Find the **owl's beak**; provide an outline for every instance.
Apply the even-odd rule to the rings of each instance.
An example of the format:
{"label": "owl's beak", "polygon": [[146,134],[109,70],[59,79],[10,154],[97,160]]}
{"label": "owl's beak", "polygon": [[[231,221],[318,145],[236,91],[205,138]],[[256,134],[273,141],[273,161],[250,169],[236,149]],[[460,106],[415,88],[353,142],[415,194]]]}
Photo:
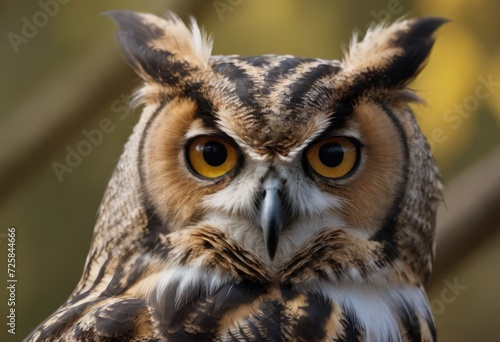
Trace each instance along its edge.
{"label": "owl's beak", "polygon": [[278,245],[279,239],[283,225],[282,210],[282,206],[280,196],[281,191],[280,188],[281,186],[279,180],[275,179],[271,179],[264,183],[263,199],[261,204],[260,215],[260,224],[263,231],[265,241],[269,257],[273,261]]}

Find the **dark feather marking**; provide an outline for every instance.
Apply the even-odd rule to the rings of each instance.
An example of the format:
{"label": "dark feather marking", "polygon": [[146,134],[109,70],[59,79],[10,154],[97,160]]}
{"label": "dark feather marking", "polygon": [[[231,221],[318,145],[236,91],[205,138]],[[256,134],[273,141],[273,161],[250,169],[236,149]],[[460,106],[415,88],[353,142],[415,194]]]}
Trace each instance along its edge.
{"label": "dark feather marking", "polygon": [[271,90],[280,80],[285,79],[284,75],[288,76],[299,66],[306,62],[314,61],[311,59],[307,59],[295,58],[287,58],[279,62],[279,64],[269,69],[264,72],[264,79],[265,87],[263,87],[262,92],[265,96],[271,94]]}
{"label": "dark feather marking", "polygon": [[218,341],[225,341],[227,342],[232,341],[237,342],[246,341],[251,342],[251,340],[245,336],[241,334],[241,327],[238,327],[239,331],[239,335],[238,336],[234,333],[231,331],[228,332],[226,336],[224,336],[224,339],[220,338],[219,337]]}
{"label": "dark feather marking", "polygon": [[251,341],[262,341],[262,342],[266,341],[266,337],[262,335],[258,325],[254,322],[250,320],[247,320],[246,325],[248,327],[248,331],[241,329],[240,332],[243,337]]}
{"label": "dark feather marking", "polygon": [[429,17],[416,20],[407,32],[401,31],[399,36],[393,44],[403,49],[403,54],[399,56],[395,56],[386,66],[375,69],[371,69],[361,70],[356,79],[344,94],[343,101],[354,103],[368,90],[379,88],[384,88],[388,89],[405,86],[408,82],[416,76],[428,55],[435,41],[432,36],[433,32],[448,20],[441,18]]}
{"label": "dark feather marking", "polygon": [[197,335],[206,335],[215,331],[218,325],[219,319],[221,317],[214,316],[213,313],[207,311],[203,308],[198,308],[194,313],[194,318],[191,323],[196,327]]}
{"label": "dark feather marking", "polygon": [[386,82],[386,86],[391,87],[398,85],[398,84],[414,77],[427,57],[435,41],[432,35],[438,28],[448,21],[447,19],[435,17],[425,17],[427,18],[416,19],[408,31],[400,35],[394,45],[402,48],[405,52],[400,56],[395,57],[385,72]]}
{"label": "dark feather marking", "polygon": [[404,301],[405,305],[401,308],[397,308],[398,312],[398,316],[400,317],[403,327],[406,331],[410,341],[421,341],[421,336],[420,323],[418,318],[413,309],[407,305]]}
{"label": "dark feather marking", "polygon": [[300,58],[290,57],[292,58],[287,58],[283,60],[276,66],[272,68],[265,73],[265,84],[270,87],[279,82],[282,77],[291,73],[299,66],[305,63],[314,62],[318,61],[316,59],[306,58]]}
{"label": "dark feather marking", "polygon": [[126,283],[127,284],[127,288],[136,283],[144,273],[144,272],[148,267],[151,260],[148,254],[143,254],[138,258],[136,259],[129,272]]}
{"label": "dark feather marking", "polygon": [[[144,160],[145,156],[144,149],[145,143],[151,127],[153,123],[159,115],[167,105],[171,99],[165,99],[158,107],[148,120],[143,131],[139,141],[139,156],[138,161],[139,165],[138,166],[140,183],[142,189],[146,189],[146,183],[144,165]],[[144,195],[142,201],[143,206],[147,206],[149,200]],[[145,190],[143,194],[145,194]]]}
{"label": "dark feather marking", "polygon": [[95,331],[100,336],[106,336],[120,338],[132,338],[136,329],[136,321],[139,316],[147,313],[147,307],[145,302],[140,299],[122,299],[122,300],[112,303],[101,308],[97,311],[96,316]]}
{"label": "dark feather marking", "polygon": [[270,64],[270,58],[269,58],[265,56],[252,56],[248,57],[236,57],[235,59],[243,61],[248,63],[254,67],[262,67],[266,66]]}
{"label": "dark feather marking", "polygon": [[234,92],[235,94],[245,106],[253,108],[259,106],[257,101],[252,93],[255,89],[254,90],[255,85],[253,80],[246,72],[243,68],[240,67],[228,62],[213,65],[213,69],[215,73],[222,75],[226,77],[233,83],[235,87]]}
{"label": "dark feather marking", "polygon": [[337,104],[335,109],[332,110],[332,114],[330,117],[330,122],[324,132],[318,140],[331,136],[331,132],[344,128],[347,124],[352,115],[353,109],[352,104],[348,103],[344,104]]}
{"label": "dark feather marking", "polygon": [[186,250],[182,251],[182,256],[179,261],[179,262],[181,265],[185,265],[189,264],[189,259],[191,259],[193,253],[193,249],[189,248],[190,249],[184,249]]}
{"label": "dark feather marking", "polygon": [[[338,276],[345,274],[345,270],[349,262],[341,261],[336,257],[339,250],[346,249],[344,245],[338,242],[334,242],[335,238],[342,235],[340,231],[335,231],[330,234],[328,243],[324,243],[324,240],[314,239],[315,248],[311,248],[307,258],[297,266],[295,258],[291,260],[288,266],[283,268],[284,272],[291,272],[285,277],[288,279],[300,278],[306,271],[313,270],[318,278],[324,280],[328,280],[329,277],[322,268],[323,263],[329,266],[327,267]],[[281,274],[282,278],[285,275]],[[302,254],[300,257],[303,258]]]}
{"label": "dark feather marking", "polygon": [[192,72],[199,69],[184,61],[175,60],[171,52],[150,47],[148,43],[155,39],[163,37],[166,33],[160,28],[155,26],[150,23],[146,25],[137,13],[126,11],[111,11],[105,13],[116,22],[122,31],[116,33],[116,35],[126,61],[140,76],[141,69],[154,79],[160,82],[164,82],[170,85],[177,85],[188,76],[192,75]]}
{"label": "dark feather marking", "polygon": [[326,337],[326,325],[332,310],[331,303],[317,294],[309,293],[308,296],[307,305],[301,308],[305,311],[305,315],[302,315],[298,320],[297,324],[294,328],[294,337],[303,341],[323,341]]}
{"label": "dark feather marking", "polygon": [[150,258],[148,254],[141,256],[135,260],[133,264],[125,270],[125,265],[126,256],[123,263],[118,266],[112,279],[105,290],[99,296],[106,297],[111,297],[116,296],[121,294],[128,289],[137,282],[144,273],[144,271],[148,268],[149,264]]}
{"label": "dark feather marking", "polygon": [[65,307],[69,306],[78,302],[87,297],[89,293],[89,290],[81,293],[79,293],[77,294],[65,303],[62,305]]}
{"label": "dark feather marking", "polygon": [[135,36],[145,42],[161,38],[165,33],[163,29],[159,27],[155,26],[150,23],[146,24],[143,21],[143,19],[137,12],[124,10],[113,10],[104,12],[103,14],[109,17],[118,25],[120,29],[124,31],[133,32]]}
{"label": "dark feather marking", "polygon": [[[101,298],[97,298],[93,300],[76,306],[65,311],[65,313],[59,318],[57,322],[45,327],[45,321],[37,328],[33,332],[41,331],[40,332],[39,340],[42,341],[46,340],[51,340],[60,335],[66,330],[70,327],[80,318],[82,313],[89,307],[103,299]],[[28,336],[26,340],[30,340]],[[42,330],[38,328],[43,327]]]}
{"label": "dark feather marking", "polygon": [[122,262],[118,265],[110,282],[105,290],[101,294],[100,296],[109,297],[118,295],[135,283],[140,277],[148,266],[147,262],[149,258],[148,250],[157,256],[162,255],[166,257],[171,249],[160,243],[159,235],[168,233],[166,226],[162,223],[150,205],[145,205],[148,220],[148,224],[145,230],[145,234],[141,237],[142,241],[141,246],[144,247],[144,255],[136,259],[127,269],[129,258],[134,255],[131,250],[122,255]]}
{"label": "dark feather marking", "polygon": [[203,97],[199,93],[192,97],[194,97],[198,106],[197,111],[197,115],[203,122],[206,127],[213,129],[220,130],[216,122],[216,114],[215,116],[216,109],[211,101]]}
{"label": "dark feather marking", "polygon": [[[74,303],[79,301],[81,299],[77,299],[77,296],[81,298],[86,297],[87,293],[86,291],[82,297],[82,293],[77,294],[73,293],[74,297],[70,297],[66,303],[64,303],[64,306]],[[89,280],[90,274],[90,267],[86,267],[82,276],[80,283],[85,283]],[[94,260],[96,259],[96,255],[99,251],[94,249],[94,250],[89,251],[89,253],[87,257],[89,260]]]}
{"label": "dark feather marking", "polygon": [[319,80],[324,78],[329,75],[333,77],[340,69],[340,67],[327,64],[321,64],[314,67],[290,85],[288,90],[290,99],[288,105],[290,109],[299,108],[307,101],[307,95],[313,87],[315,82]]}
{"label": "dark feather marking", "polygon": [[123,292],[124,288],[123,284],[121,282],[124,278],[125,277],[124,270],[124,263],[120,263],[115,270],[113,277],[104,291],[101,292],[100,296],[105,297],[111,297],[119,294]]}
{"label": "dark feather marking", "polygon": [[[214,255],[219,259],[226,260],[230,260],[232,264],[231,270],[237,273],[238,277],[242,279],[246,279],[250,281],[259,282],[265,282],[270,279],[266,278],[261,274],[257,272],[253,272],[253,267],[258,268],[259,266],[254,263],[251,259],[249,259],[244,255],[239,255],[237,251],[232,250],[231,247],[225,246],[220,252]],[[209,239],[205,241],[210,242]]]}
{"label": "dark feather marking", "polygon": [[278,301],[263,301],[259,306],[259,310],[261,313],[257,316],[254,317],[257,319],[257,326],[262,328],[259,330],[264,330],[265,334],[265,341],[277,341],[275,342],[283,341],[283,337],[281,329],[287,327],[289,323],[288,319],[284,312],[285,307]]}
{"label": "dark feather marking", "polygon": [[[109,297],[116,296],[120,294],[128,288],[131,284],[132,279],[129,279],[125,273],[126,267],[130,261],[130,257],[135,255],[135,251],[130,249],[125,249],[121,256],[122,258],[120,263],[119,263],[114,271],[113,277],[104,291],[99,296],[105,297]],[[123,281],[123,280],[127,278],[127,281]]]}
{"label": "dark feather marking", "polygon": [[147,25],[143,23],[141,16],[134,12],[130,11],[110,11],[103,13],[110,17],[119,27],[122,31],[117,33],[117,38],[125,60],[132,68],[136,73],[140,74],[140,67],[144,61],[144,54],[151,49],[147,46],[147,42],[160,38],[164,33],[162,29],[151,24]]}
{"label": "dark feather marking", "polygon": [[344,342],[361,342],[361,331],[360,326],[356,325],[357,319],[354,313],[349,311],[345,306],[343,309],[344,314],[340,321],[344,328],[345,336]]}
{"label": "dark feather marking", "polygon": [[170,246],[166,246],[162,244],[160,239],[160,235],[167,235],[170,231],[168,227],[168,223],[163,222],[157,213],[152,203],[147,199],[143,199],[143,203],[146,211],[147,221],[148,221],[146,229],[144,231],[144,235],[141,237],[142,241],[141,245],[145,248],[144,252],[149,251],[154,255],[158,257],[167,257],[171,249]]}
{"label": "dark feather marking", "polygon": [[295,291],[290,283],[288,283],[281,286],[281,291],[282,297],[285,302],[288,302],[293,300],[299,296],[299,292]]}
{"label": "dark feather marking", "polygon": [[166,337],[168,342],[204,342],[212,340],[210,339],[211,335],[207,334],[195,334],[189,333],[183,330],[179,330],[174,332],[165,334],[165,338]]}
{"label": "dark feather marking", "polygon": [[[177,308],[173,307],[177,293],[178,284],[173,284],[164,290],[160,306],[155,308],[155,315],[159,317],[161,326],[165,327],[164,337],[172,337],[196,339],[202,337],[206,339],[209,335],[213,334],[217,327],[220,318],[228,311],[240,305],[252,302],[261,295],[265,291],[262,286],[246,281],[239,283],[226,284],[219,289],[213,294],[209,295],[203,293],[195,293],[187,294],[187,299],[185,303]],[[189,325],[190,329],[195,329],[196,333],[191,331],[187,336],[180,332],[185,330],[186,324]]]}
{"label": "dark feather marking", "polygon": [[[168,330],[177,330],[182,329],[184,320],[188,314],[194,310],[195,306],[194,299],[201,300],[205,298],[205,294],[199,293],[189,293],[189,298],[186,294],[186,302],[178,308],[173,307],[175,302],[176,302],[177,292],[179,285],[179,281],[170,283],[163,291],[161,298],[153,305],[155,309],[155,314],[157,314],[159,323]],[[157,296],[156,292],[153,296]]]}
{"label": "dark feather marking", "polygon": [[208,308],[214,312],[220,312],[220,315],[225,312],[239,305],[252,302],[266,291],[262,285],[249,281],[242,281],[244,282],[227,284],[221,287],[215,294],[211,296],[213,301],[212,306]]}
{"label": "dark feather marking", "polygon": [[111,258],[107,258],[102,264],[98,274],[91,287],[86,291],[82,293],[75,295],[72,299],[67,302],[65,306],[71,305],[76,303],[85,298],[89,295],[101,281],[103,278],[106,271],[108,265],[111,260]]}
{"label": "dark feather marking", "polygon": [[403,147],[404,160],[401,166],[402,168],[402,179],[398,185],[397,183],[397,192],[392,204],[385,217],[380,228],[369,240],[384,242],[383,259],[378,262],[382,264],[387,262],[391,262],[397,258],[398,254],[397,246],[394,235],[397,227],[399,217],[403,204],[403,200],[408,186],[409,172],[408,164],[410,159],[408,142],[404,128],[396,116],[392,111],[391,108],[381,101],[377,102],[377,103],[389,118],[397,130],[400,142]]}
{"label": "dark feather marking", "polygon": [[159,306],[154,305],[155,309],[154,315],[158,320],[161,327],[163,336],[169,341],[206,341],[211,334],[211,332],[207,332],[208,329],[198,333],[192,332],[187,332],[185,325],[189,315],[196,312],[198,303],[206,300],[206,293],[190,293],[188,294],[185,302],[180,306],[176,308],[174,306],[176,296],[179,283],[177,282],[169,285],[164,291]]}

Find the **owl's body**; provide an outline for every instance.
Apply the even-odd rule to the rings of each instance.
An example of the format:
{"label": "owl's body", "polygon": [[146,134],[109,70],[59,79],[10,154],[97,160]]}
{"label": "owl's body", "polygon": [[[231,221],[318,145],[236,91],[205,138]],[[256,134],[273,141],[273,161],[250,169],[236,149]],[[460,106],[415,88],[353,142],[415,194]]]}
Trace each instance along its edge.
{"label": "owl's body", "polygon": [[113,175],[100,208],[92,244],[82,279],[68,301],[32,333],[27,340],[102,341],[435,341],[435,327],[423,286],[431,271],[436,206],[439,198],[439,175],[427,145],[407,104],[419,98],[405,86],[418,74],[434,42],[431,35],[444,21],[434,18],[398,22],[372,29],[362,42],[353,41],[350,51],[341,62],[270,55],[256,57],[210,56],[211,44],[193,22],[190,31],[175,15],[165,20],[152,15],[121,11],[109,13],[122,29],[118,36],[127,61],[145,82],[134,99],[145,108]]}

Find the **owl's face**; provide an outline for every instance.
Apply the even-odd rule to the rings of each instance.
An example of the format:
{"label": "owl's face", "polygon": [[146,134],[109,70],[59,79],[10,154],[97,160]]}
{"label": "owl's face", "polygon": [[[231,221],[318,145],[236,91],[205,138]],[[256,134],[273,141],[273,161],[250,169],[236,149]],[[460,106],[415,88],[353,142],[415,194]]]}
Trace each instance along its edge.
{"label": "owl's face", "polygon": [[159,107],[151,118],[151,124],[144,138],[144,161],[142,167],[153,205],[172,229],[177,230],[200,224],[209,225],[221,231],[266,264],[278,265],[292,258],[297,251],[322,229],[343,229],[347,235],[366,241],[383,228],[384,220],[391,212],[393,205],[405,190],[405,157],[408,153],[403,128],[398,125],[396,114],[406,116],[410,115],[375,98],[336,99],[337,77],[341,63],[288,57],[267,56],[256,58],[218,57],[212,60],[209,69],[196,75],[192,81],[199,85],[199,93],[194,96],[180,96]]}
{"label": "owl's face", "polygon": [[[112,15],[124,31],[119,33],[127,60],[146,82],[137,94],[138,101],[144,104],[147,120],[141,139],[140,175],[145,191],[143,198],[156,217],[171,230],[184,234],[196,227],[209,227],[273,271],[282,269],[330,232],[341,235],[341,254],[349,253],[338,266],[338,276],[352,280],[366,278],[389,279],[395,277],[416,282],[428,277],[432,256],[433,219],[439,184],[438,174],[426,143],[407,104],[418,99],[405,85],[419,72],[434,41],[429,36],[443,21],[432,18],[418,22],[404,21],[387,28],[379,27],[370,32],[363,42],[354,41],[343,62],[270,55],[255,57],[225,56],[210,57],[211,42],[203,37],[196,27],[190,33],[175,16],[167,20],[149,15],[120,13]],[[380,269],[391,264],[384,273]],[[140,32],[133,25],[142,25]]]}

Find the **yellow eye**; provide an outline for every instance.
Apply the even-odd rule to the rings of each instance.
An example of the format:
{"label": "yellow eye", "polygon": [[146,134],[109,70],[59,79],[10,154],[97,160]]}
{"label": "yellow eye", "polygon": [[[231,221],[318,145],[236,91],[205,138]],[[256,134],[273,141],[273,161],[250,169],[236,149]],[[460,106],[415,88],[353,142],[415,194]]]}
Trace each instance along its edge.
{"label": "yellow eye", "polygon": [[200,136],[191,141],[186,152],[187,160],[192,170],[198,175],[205,178],[214,179],[225,175],[235,167],[239,159],[239,155],[235,148],[223,140],[219,138],[211,136]]}
{"label": "yellow eye", "polygon": [[344,137],[331,137],[323,140],[312,146],[307,153],[307,160],[312,169],[313,169],[320,175],[331,179],[335,179],[343,177],[347,175],[354,170],[358,163],[358,154],[359,150],[352,140]]}

